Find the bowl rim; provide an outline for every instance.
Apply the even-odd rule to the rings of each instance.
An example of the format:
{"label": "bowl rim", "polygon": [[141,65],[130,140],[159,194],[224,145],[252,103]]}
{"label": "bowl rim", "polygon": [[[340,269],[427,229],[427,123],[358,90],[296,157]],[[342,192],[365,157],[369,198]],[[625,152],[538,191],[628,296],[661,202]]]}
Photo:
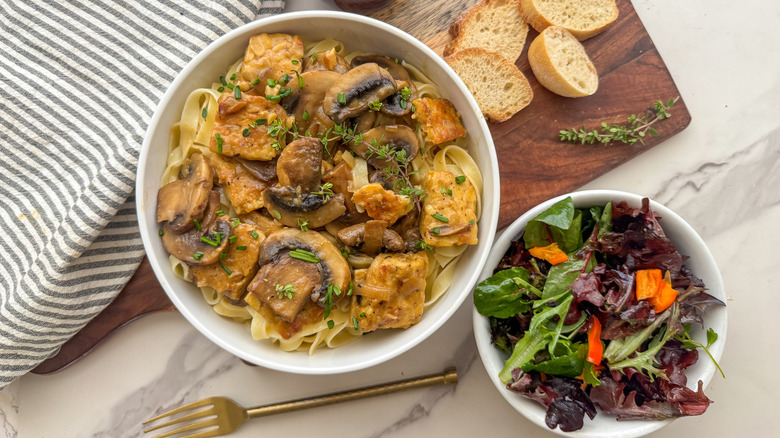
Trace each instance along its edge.
{"label": "bowl rim", "polygon": [[[197,66],[227,43],[251,30],[258,33],[268,26],[305,19],[330,19],[363,24],[371,27],[378,28],[420,51],[424,59],[432,62],[454,82],[457,88],[456,94],[461,94],[468,104],[479,127],[478,133],[486,149],[479,152],[488,154],[488,168],[481,169],[482,173],[493,173],[495,182],[490,188],[483,187],[482,200],[491,197],[490,210],[486,210],[486,202],[482,203],[480,226],[486,228],[487,234],[483,240],[484,250],[478,251],[475,268],[466,278],[457,298],[437,319],[426,325],[420,326],[421,330],[411,340],[400,347],[347,365],[326,365],[314,367],[304,361],[297,364],[281,363],[253,356],[233,345],[193,315],[183,303],[163,274],[166,265],[151,251],[157,231],[152,229],[154,225],[145,220],[145,203],[137,198],[136,210],[142,242],[154,274],[165,292],[176,308],[199,332],[228,352],[244,360],[263,367],[280,371],[300,374],[321,375],[344,373],[372,367],[398,356],[419,344],[442,326],[461,306],[477,282],[480,273],[489,255],[489,242],[493,242],[497,226],[500,201],[500,184],[497,155],[489,128],[475,100],[464,83],[444,60],[425,44],[407,33],[391,25],[372,18],[340,11],[318,11],[289,12],[262,18],[235,28],[213,41],[195,55],[175,77],[160,100],[146,130],[138,161],[135,189],[138,198],[143,198],[146,175],[146,163],[149,157],[153,133],[160,129],[159,125],[164,111]],[[289,352],[296,355],[301,352]]]}
{"label": "bowl rim", "polygon": [[[671,423],[674,419],[655,421],[621,421],[622,424],[635,424],[634,428],[622,432],[597,430],[580,430],[572,432],[562,432],[559,428],[551,429],[546,426],[544,419],[544,408],[536,403],[506,389],[506,385],[498,378],[498,370],[493,369],[488,359],[499,354],[490,342],[489,335],[485,334],[488,327],[487,318],[480,314],[472,304],[472,315],[473,333],[481,361],[491,381],[502,396],[513,408],[534,424],[552,433],[563,436],[582,438],[635,438],[654,432]],[[531,208],[516,219],[496,237],[491,255],[486,263],[480,276],[480,282],[493,275],[493,271],[511,244],[511,240],[522,231],[530,220],[557,202],[571,196],[575,205],[581,208],[586,205],[597,205],[603,200],[620,201],[625,200],[631,205],[639,205],[645,196],[625,191],[604,189],[593,189],[570,192],[547,200]],[[710,276],[705,283],[709,290],[718,292],[717,297],[725,301],[725,286],[715,259],[705,242],[690,224],[674,211],[659,202],[650,199],[650,205],[653,210],[661,215],[660,223],[670,218],[675,221],[680,231],[690,237],[706,259],[704,263],[714,267]],[[728,305],[723,310],[722,323],[718,328],[718,342],[711,351],[715,360],[720,360],[725,346],[728,321]],[[714,365],[706,367],[701,379],[705,387],[710,383],[716,372]],[[608,415],[598,410],[600,416]],[[710,361],[707,356],[699,359]]]}

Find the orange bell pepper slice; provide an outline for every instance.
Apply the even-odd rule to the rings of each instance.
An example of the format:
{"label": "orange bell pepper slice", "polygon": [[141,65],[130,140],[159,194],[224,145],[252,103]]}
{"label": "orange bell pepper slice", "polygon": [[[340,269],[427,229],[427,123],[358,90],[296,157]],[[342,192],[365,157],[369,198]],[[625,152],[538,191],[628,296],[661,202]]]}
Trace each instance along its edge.
{"label": "orange bell pepper slice", "polygon": [[670,307],[675,300],[679,292],[673,288],[672,289],[670,275],[668,271],[662,281],[658,294],[654,297],[648,299],[648,302],[656,313],[660,313]]}
{"label": "orange bell pepper slice", "polygon": [[660,269],[645,269],[636,271],[636,297],[638,301],[656,297],[663,285],[662,273]]}
{"label": "orange bell pepper slice", "polygon": [[592,326],[587,330],[588,342],[588,354],[586,360],[591,363],[597,365],[601,363],[603,356],[603,345],[600,337],[601,333],[601,324],[599,319],[595,316],[591,316]]}
{"label": "orange bell pepper slice", "polygon": [[553,265],[556,265],[568,261],[568,255],[560,249],[556,243],[553,243],[547,246],[530,248],[529,253],[534,257],[548,261]]}

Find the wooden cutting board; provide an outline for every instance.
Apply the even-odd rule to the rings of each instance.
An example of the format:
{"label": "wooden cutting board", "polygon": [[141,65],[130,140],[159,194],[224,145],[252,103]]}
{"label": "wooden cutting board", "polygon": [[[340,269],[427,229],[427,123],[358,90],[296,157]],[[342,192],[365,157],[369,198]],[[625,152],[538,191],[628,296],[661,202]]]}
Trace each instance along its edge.
{"label": "wooden cutting board", "polygon": [[[533,76],[524,51],[516,64],[528,78],[534,92],[534,99],[528,107],[506,122],[492,125],[491,129],[498,156],[501,181],[501,201],[499,227],[505,226],[531,207],[548,198],[572,191],[683,130],[690,122],[691,118],[682,99],[677,102],[671,112],[674,116],[657,125],[660,136],[647,138],[644,145],[574,145],[561,143],[557,137],[558,130],[578,127],[597,128],[603,122],[622,123],[628,115],[641,113],[650,108],[656,100],[667,100],[680,95],[664,63],[629,0],[617,0],[620,13],[618,20],[603,33],[583,43],[600,75],[599,91],[594,95],[586,98],[570,99],[557,96],[540,86]],[[151,312],[174,309],[154,276],[145,258],[137,272],[115,301],[63,346],[60,352],[36,368],[33,373],[46,374],[61,370],[90,351],[115,330],[136,318]],[[396,0],[392,5],[372,15],[412,34],[440,54],[449,40],[448,27],[464,11],[479,0]],[[526,47],[537,34],[531,29]]]}

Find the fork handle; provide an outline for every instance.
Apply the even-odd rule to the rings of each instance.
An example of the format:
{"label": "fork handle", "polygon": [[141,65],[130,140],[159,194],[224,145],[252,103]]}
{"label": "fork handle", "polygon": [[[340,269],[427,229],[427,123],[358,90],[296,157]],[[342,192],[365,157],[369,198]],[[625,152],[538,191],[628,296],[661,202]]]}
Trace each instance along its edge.
{"label": "fork handle", "polygon": [[326,395],[251,408],[247,409],[248,418],[254,418],[289,412],[367,398],[406,390],[444,384],[455,385],[458,380],[457,372],[453,367],[441,373],[410,379],[343,392],[334,393]]}

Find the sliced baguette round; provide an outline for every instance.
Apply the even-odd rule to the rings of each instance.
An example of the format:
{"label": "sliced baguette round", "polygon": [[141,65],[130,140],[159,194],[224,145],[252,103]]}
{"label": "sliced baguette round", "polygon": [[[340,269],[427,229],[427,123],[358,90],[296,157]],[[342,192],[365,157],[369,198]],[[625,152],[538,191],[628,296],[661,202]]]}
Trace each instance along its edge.
{"label": "sliced baguette round", "polygon": [[582,97],[594,94],[598,88],[599,79],[598,74],[594,66],[581,43],[568,31],[561,27],[549,26],[534,39],[529,48],[528,55],[529,63],[538,82],[549,90],[559,95],[567,97]]}
{"label": "sliced baguette round", "polygon": [[467,48],[479,47],[497,52],[509,60],[514,62],[521,54],[525,44],[528,31],[528,25],[520,13],[520,0],[484,0],[462,14],[450,28],[450,32],[454,38],[445,48],[444,55],[449,56],[457,51]]}
{"label": "sliced baguette round", "polygon": [[619,12],[615,0],[520,0],[520,10],[525,20],[537,31],[541,32],[548,27],[553,25],[563,27],[573,34],[578,40],[582,41],[597,35],[602,32],[617,19]]}
{"label": "sliced baguette round", "polygon": [[456,52],[444,59],[461,78],[475,99],[486,119],[491,122],[502,122],[510,118],[530,103],[533,97],[533,92],[527,79],[514,63],[495,52],[480,48],[467,48]]}

